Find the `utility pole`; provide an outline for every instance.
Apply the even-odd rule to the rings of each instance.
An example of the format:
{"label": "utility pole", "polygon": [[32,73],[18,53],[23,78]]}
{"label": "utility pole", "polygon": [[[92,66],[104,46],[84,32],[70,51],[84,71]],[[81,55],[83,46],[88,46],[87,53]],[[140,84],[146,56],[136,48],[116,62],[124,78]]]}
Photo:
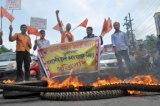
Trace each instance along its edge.
{"label": "utility pole", "polygon": [[[131,51],[137,49],[136,48],[135,37],[133,31],[134,31],[132,26],[132,22],[133,20],[130,15],[130,13],[127,14],[129,15],[124,18],[125,22],[123,26],[127,26],[126,27],[127,34],[129,38],[130,44],[133,48],[130,48]],[[131,49],[132,49],[133,50],[131,50]]]}

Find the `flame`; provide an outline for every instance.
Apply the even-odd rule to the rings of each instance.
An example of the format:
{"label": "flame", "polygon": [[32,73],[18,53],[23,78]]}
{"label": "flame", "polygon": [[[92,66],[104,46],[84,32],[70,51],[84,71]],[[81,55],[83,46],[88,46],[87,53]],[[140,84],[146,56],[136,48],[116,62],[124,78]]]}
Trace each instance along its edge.
{"label": "flame", "polygon": [[81,82],[78,78],[78,77],[71,75],[63,81],[61,82],[56,80],[46,79],[43,80],[47,80],[48,84],[48,87],[53,88],[61,88],[73,86],[75,88],[79,87],[80,86],[84,86],[83,82]]}
{"label": "flame", "polygon": [[109,76],[105,79],[96,78],[98,79],[90,85],[92,85],[92,86],[96,87],[110,84],[118,83],[122,83],[122,80],[114,76]]}
{"label": "flame", "polygon": [[133,78],[128,80],[125,80],[125,82],[130,83],[142,84],[151,85],[155,84],[159,84],[158,78],[157,80],[156,77],[152,75],[138,75]]}
{"label": "flame", "polygon": [[3,83],[6,84],[11,84],[15,83],[15,80],[11,80],[10,79],[6,80],[3,80]]}
{"label": "flame", "polygon": [[[112,84],[125,83],[141,84],[151,85],[155,84],[159,84],[159,82],[157,78],[152,75],[138,75],[130,79],[122,80],[117,77],[113,76],[107,76],[107,78],[103,78],[103,79],[98,77],[95,82],[88,84],[95,87],[99,87],[100,86]],[[78,79],[79,78],[73,75],[71,75],[63,81],[60,82],[60,81],[48,79],[47,78],[43,78],[44,81],[45,79],[48,83],[48,87],[53,88],[64,88],[72,86],[76,89],[74,90],[78,90],[78,87],[83,86],[87,85],[86,84],[82,82]],[[128,93],[131,94],[139,94],[143,92],[138,91],[128,90]]]}
{"label": "flame", "polygon": [[[141,84],[150,85],[154,85],[152,84],[156,85],[154,84],[159,84],[158,78],[157,80],[156,77],[152,75],[138,75],[133,78],[128,80],[126,80],[124,82],[136,84]],[[128,90],[128,93],[131,94],[140,94],[143,92],[138,91]]]}

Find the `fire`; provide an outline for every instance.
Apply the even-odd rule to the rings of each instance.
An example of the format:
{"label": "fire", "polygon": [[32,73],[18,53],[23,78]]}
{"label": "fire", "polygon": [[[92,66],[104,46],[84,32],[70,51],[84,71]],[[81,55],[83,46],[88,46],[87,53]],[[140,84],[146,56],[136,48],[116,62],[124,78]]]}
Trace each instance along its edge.
{"label": "fire", "polygon": [[130,83],[144,84],[148,85],[159,84],[159,82],[156,78],[155,76],[151,75],[138,75],[133,78],[125,81],[125,82]]}
{"label": "fire", "polygon": [[78,78],[78,77],[72,75],[71,74],[68,78],[61,82],[60,81],[47,79],[48,85],[48,87],[53,88],[61,88],[73,86],[75,88],[79,87],[80,86],[84,86],[83,82],[81,82]]}
{"label": "fire", "polygon": [[[159,84],[159,82],[157,78],[152,75],[138,75],[134,77],[128,80],[129,79],[123,80],[122,80],[114,76],[107,76],[107,78],[101,79],[102,78],[97,78],[97,80],[92,83],[88,84],[94,87],[98,87],[100,86],[112,84],[125,83],[141,84],[151,85],[155,84]],[[60,81],[48,79],[47,78],[43,80],[47,80],[48,82],[48,87],[53,88],[66,88],[72,86],[76,89],[74,90],[79,90],[77,89],[81,86],[85,86],[88,85],[84,83],[78,79],[79,78],[73,75],[71,75],[63,81],[60,82]],[[128,93],[133,94],[139,94],[143,92],[137,91],[132,91],[128,90]]]}
{"label": "fire", "polygon": [[[138,75],[133,78],[128,80],[126,80],[124,82],[136,84],[144,84],[148,85],[159,84],[159,81],[154,77],[156,76],[150,75]],[[128,93],[131,94],[139,94],[143,92],[137,91],[128,90]]]}
{"label": "fire", "polygon": [[105,79],[96,78],[98,79],[90,85],[92,85],[92,86],[96,87],[110,84],[118,83],[122,83],[122,80],[114,76],[109,76]]}
{"label": "fire", "polygon": [[7,79],[9,80],[3,80],[3,83],[8,84],[16,83],[15,82],[15,80],[11,80]]}

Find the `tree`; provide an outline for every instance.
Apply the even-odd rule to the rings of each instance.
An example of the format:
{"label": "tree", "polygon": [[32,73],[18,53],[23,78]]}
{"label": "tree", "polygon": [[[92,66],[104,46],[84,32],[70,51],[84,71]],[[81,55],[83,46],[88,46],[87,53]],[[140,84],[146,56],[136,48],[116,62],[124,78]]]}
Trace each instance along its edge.
{"label": "tree", "polygon": [[147,35],[145,41],[144,39],[144,44],[147,50],[152,54],[154,54],[156,50],[157,37],[153,34],[149,35]]}
{"label": "tree", "polygon": [[3,44],[0,48],[0,53],[9,52],[12,50],[7,49]]}

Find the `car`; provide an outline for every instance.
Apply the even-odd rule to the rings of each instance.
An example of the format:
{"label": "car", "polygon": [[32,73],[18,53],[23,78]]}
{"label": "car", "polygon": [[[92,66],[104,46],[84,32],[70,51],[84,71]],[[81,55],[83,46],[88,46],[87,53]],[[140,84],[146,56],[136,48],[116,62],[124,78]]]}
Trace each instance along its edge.
{"label": "car", "polygon": [[[118,69],[118,66],[116,57],[114,52],[104,52],[106,53],[102,53],[100,57],[100,70],[114,69]],[[125,67],[124,60],[123,62],[123,66]]]}
{"label": "car", "polygon": [[14,73],[16,69],[16,57],[15,52],[6,52],[1,54],[0,55],[0,77],[4,76],[4,74]]}
{"label": "car", "polygon": [[117,64],[117,60],[115,54],[111,52],[112,53],[106,52],[108,53],[102,53],[100,57],[100,70],[104,70],[113,68],[117,68],[118,67]]}

